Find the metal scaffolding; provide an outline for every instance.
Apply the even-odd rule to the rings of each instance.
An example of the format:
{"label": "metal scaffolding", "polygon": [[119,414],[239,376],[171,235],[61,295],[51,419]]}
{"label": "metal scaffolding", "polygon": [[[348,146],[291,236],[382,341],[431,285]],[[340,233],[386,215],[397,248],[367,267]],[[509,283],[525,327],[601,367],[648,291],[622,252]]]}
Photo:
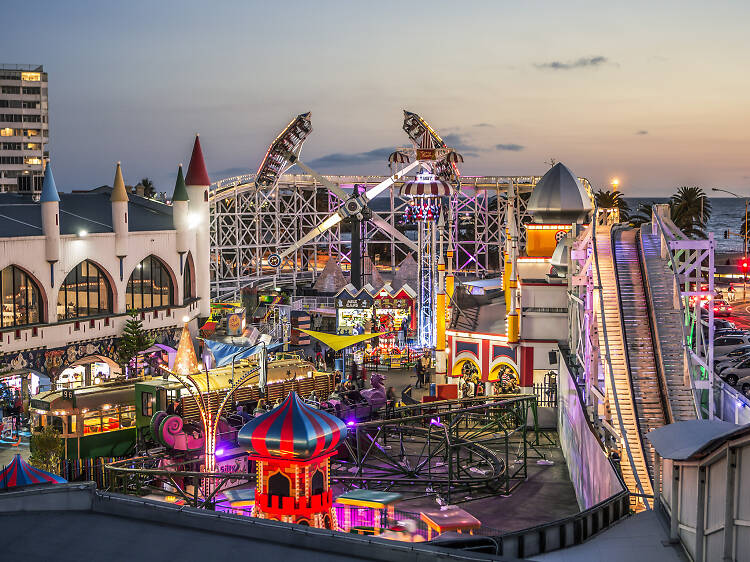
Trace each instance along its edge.
{"label": "metal scaffolding", "polygon": [[[349,267],[350,235],[337,225],[300,247],[287,258],[280,268],[271,267],[267,260],[269,255],[282,252],[323,221],[343,203],[311,175],[283,174],[273,186],[257,186],[254,173],[222,180],[212,185],[210,193],[210,231],[212,251],[211,270],[211,298],[224,300],[236,298],[243,287],[314,281],[329,259],[335,259],[346,271]],[[518,189],[521,223],[531,220],[525,209],[527,199],[539,177],[478,176],[461,178],[461,187],[451,201],[453,222],[445,226],[451,229],[455,252],[454,272],[473,277],[497,274],[502,270],[499,258],[505,244],[505,187],[512,178]],[[397,195],[403,181],[398,182],[371,203],[376,220],[363,222],[363,255],[369,255],[382,272],[393,272],[416,245],[416,232],[407,230],[400,236],[394,236],[393,231],[401,226],[406,202]],[[370,189],[389,176],[324,176],[348,192],[357,184]],[[522,229],[521,248],[526,244]]]}

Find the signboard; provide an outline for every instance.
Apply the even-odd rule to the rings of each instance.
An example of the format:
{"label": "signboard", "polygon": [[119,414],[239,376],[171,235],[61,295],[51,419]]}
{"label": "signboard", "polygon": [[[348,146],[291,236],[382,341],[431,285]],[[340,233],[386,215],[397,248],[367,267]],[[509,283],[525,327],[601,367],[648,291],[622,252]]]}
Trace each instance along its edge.
{"label": "signboard", "polygon": [[46,411],[50,411],[50,403],[43,400],[35,399],[32,398],[30,402],[30,407],[36,409]]}
{"label": "signboard", "polygon": [[62,399],[65,400],[70,401],[74,408],[76,406],[75,403],[75,393],[73,389],[64,389],[60,392],[62,392]]}
{"label": "signboard", "polygon": [[227,335],[232,336],[241,336],[244,326],[244,311],[239,313],[234,312],[227,315]]}
{"label": "signboard", "polygon": [[406,299],[388,298],[379,298],[377,304],[376,302],[376,307],[380,309],[401,309],[405,310],[410,308],[408,301]]}
{"label": "signboard", "polygon": [[[238,455],[227,458],[217,459],[216,468],[217,472],[226,473],[248,473],[248,455],[244,451]],[[229,479],[223,487],[232,487],[245,483],[245,480],[239,479]]]}
{"label": "signboard", "polygon": [[336,308],[347,309],[367,309],[371,307],[372,303],[367,299],[361,299],[352,298],[348,299],[336,299]]}

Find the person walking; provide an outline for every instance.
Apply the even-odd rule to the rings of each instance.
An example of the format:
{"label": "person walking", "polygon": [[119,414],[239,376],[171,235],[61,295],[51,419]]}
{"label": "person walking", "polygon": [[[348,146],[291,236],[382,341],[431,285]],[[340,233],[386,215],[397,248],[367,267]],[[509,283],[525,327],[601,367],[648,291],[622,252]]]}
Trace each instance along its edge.
{"label": "person walking", "polygon": [[421,357],[420,362],[422,363],[423,379],[425,384],[429,385],[429,376],[430,372],[429,371],[431,364],[431,360],[427,352]]}
{"label": "person walking", "polygon": [[358,376],[358,367],[357,363],[353,359],[351,366],[350,374],[349,377],[349,381],[352,385],[356,385],[356,383]]}
{"label": "person walking", "polygon": [[396,392],[394,387],[390,386],[387,390],[386,395],[386,418],[390,417],[394,414],[396,401]]}
{"label": "person walking", "polygon": [[415,388],[423,388],[424,384],[424,373],[423,368],[422,361],[418,359],[415,364],[416,375],[417,379],[415,386]]}

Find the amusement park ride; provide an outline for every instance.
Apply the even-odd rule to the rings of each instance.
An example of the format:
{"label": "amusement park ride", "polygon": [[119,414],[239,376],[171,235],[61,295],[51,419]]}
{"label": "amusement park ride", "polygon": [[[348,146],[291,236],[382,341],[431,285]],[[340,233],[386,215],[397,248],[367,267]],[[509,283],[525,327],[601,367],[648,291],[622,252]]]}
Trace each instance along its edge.
{"label": "amusement park ride", "polygon": [[356,188],[351,195],[300,160],[302,146],[312,130],[309,113],[299,115],[291,121],[269,147],[256,176],[261,185],[273,184],[286,171],[294,165],[299,166],[344,202],[341,207],[284,250],[268,257],[269,265],[279,268],[304,245],[347,219],[352,224],[351,256],[351,282],[358,289],[361,285],[361,221],[372,221],[380,228],[396,238],[406,238],[403,234],[371,211],[368,204],[411,171],[416,170],[416,179],[403,182],[399,195],[410,202],[404,220],[417,223],[417,244],[407,238],[408,244],[417,251],[419,270],[417,345],[425,350],[436,346],[437,317],[445,314],[443,298],[443,309],[437,310],[436,294],[445,292],[442,283],[438,287],[438,262],[444,263],[442,252],[446,221],[444,216],[453,206],[444,209],[443,200],[452,198],[460,185],[460,175],[457,164],[463,162],[463,157],[445,144],[438,134],[417,114],[405,111],[404,128],[411,141],[411,146],[399,148],[388,157],[389,166],[398,170],[380,183],[360,194]]}

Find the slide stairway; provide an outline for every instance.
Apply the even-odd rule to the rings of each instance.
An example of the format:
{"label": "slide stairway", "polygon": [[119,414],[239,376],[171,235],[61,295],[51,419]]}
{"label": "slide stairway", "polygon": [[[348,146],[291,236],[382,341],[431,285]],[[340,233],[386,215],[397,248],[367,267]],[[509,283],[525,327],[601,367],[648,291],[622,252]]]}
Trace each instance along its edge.
{"label": "slide stairway", "polygon": [[637,511],[651,505],[650,497],[653,493],[652,484],[653,451],[645,436],[650,430],[665,425],[666,415],[660,389],[646,293],[642,277],[635,230],[624,230],[601,225],[597,230],[597,263],[601,287],[601,300],[596,298],[598,333],[606,368],[605,385],[612,425],[620,433],[622,474],[626,484],[633,495],[633,506]]}

